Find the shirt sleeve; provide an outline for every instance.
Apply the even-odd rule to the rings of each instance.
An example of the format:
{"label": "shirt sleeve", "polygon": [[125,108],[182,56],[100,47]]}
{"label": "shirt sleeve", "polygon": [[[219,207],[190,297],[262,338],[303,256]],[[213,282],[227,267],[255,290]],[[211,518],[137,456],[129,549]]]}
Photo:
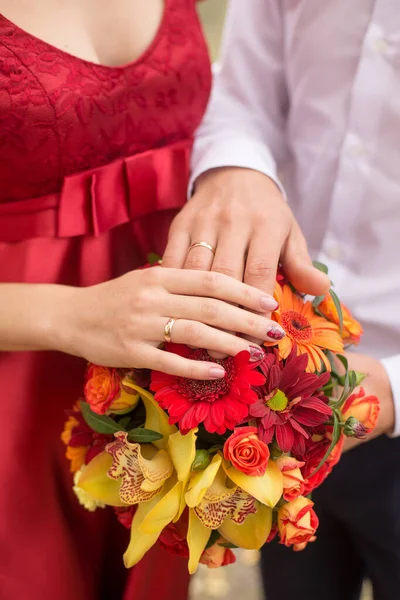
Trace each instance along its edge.
{"label": "shirt sleeve", "polygon": [[277,0],[230,0],[223,39],[221,63],[214,68],[214,81],[210,102],[203,122],[198,130],[192,158],[192,173],[189,191],[198,175],[210,169],[223,166],[234,166],[250,168],[263,172],[274,180],[282,190],[277,173],[277,166],[285,152],[283,135],[288,104],[288,99],[285,82],[283,52],[284,38],[282,34],[281,1]]}
{"label": "shirt sleeve", "polygon": [[400,436],[400,354],[380,360],[388,375],[392,389],[393,396],[395,409],[395,425],[394,430],[391,437],[396,437]]}

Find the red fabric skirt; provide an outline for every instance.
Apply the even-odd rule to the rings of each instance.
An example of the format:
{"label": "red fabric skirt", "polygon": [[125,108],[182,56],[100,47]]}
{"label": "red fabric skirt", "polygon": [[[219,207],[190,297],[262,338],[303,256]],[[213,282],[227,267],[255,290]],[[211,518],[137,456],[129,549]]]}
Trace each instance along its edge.
{"label": "red fabric skirt", "polygon": [[[72,479],[60,437],[65,419],[64,410],[70,407],[82,393],[85,360],[53,352],[27,352],[23,353],[0,353],[1,414],[0,457],[0,600],[149,600],[182,600],[187,597],[188,578],[186,561],[157,547],[148,553],[139,565],[128,571],[123,566],[122,555],[128,543],[129,533],[119,524],[110,508],[90,513],[80,506],[72,490]],[[149,252],[162,253],[171,220],[185,201],[189,144],[185,143],[138,155],[68,179],[58,195],[0,205],[0,282],[59,283],[75,286],[91,285],[116,277],[145,263]]]}

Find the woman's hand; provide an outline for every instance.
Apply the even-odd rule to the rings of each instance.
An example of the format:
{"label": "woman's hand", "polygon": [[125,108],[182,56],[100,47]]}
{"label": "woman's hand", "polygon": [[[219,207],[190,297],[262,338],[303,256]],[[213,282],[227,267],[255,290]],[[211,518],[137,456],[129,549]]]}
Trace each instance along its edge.
{"label": "woman's hand", "polygon": [[149,269],[134,271],[115,280],[87,288],[65,288],[67,296],[64,302],[55,308],[52,320],[53,341],[51,347],[82,357],[97,364],[118,367],[154,369],[179,376],[205,380],[222,378],[226,372],[215,362],[192,361],[157,348],[164,339],[164,329],[170,317],[176,319],[171,332],[171,341],[208,349],[233,356],[243,350],[248,350],[255,361],[263,355],[258,346],[223,330],[227,330],[264,340],[277,340],[285,334],[275,322],[253,312],[270,313],[277,305],[276,301],[270,296],[257,289],[234,280],[223,274],[154,267]]}
{"label": "woman's hand", "polygon": [[[283,199],[280,190],[270,178],[257,171],[240,168],[227,167],[208,171],[198,178],[194,195],[181,211],[172,224],[167,247],[163,259],[164,267],[210,270],[228,275],[271,294],[274,290],[277,267],[280,261],[288,278],[299,291],[320,296],[329,290],[330,284],[328,277],[313,267],[304,237],[290,209]],[[200,241],[206,242],[216,248],[215,256],[208,248],[196,247],[189,251],[190,245]]]}

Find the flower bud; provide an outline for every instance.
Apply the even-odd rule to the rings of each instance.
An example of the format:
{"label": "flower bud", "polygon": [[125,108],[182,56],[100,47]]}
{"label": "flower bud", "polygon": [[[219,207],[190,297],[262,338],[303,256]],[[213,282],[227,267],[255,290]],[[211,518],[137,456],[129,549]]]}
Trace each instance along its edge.
{"label": "flower bud", "polygon": [[[356,377],[355,383],[355,387],[359,387],[364,380],[367,376],[366,374],[361,372],[356,371],[352,371],[355,373]],[[339,379],[339,384],[342,386],[346,385],[345,384],[346,376],[342,375]]]}
{"label": "flower bud", "polygon": [[196,451],[195,458],[192,464],[191,469],[194,470],[202,470],[206,468],[210,464],[211,460],[210,454],[206,450],[202,449]]}
{"label": "flower bud", "polygon": [[359,420],[354,417],[350,416],[346,421],[344,427],[344,434],[349,437],[354,437],[360,439],[364,438],[367,433],[367,429]]}

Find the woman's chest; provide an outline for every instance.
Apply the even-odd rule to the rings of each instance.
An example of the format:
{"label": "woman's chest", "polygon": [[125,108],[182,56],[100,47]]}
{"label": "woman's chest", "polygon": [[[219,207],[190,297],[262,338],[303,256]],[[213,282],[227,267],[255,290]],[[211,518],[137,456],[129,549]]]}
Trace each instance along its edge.
{"label": "woman's chest", "polygon": [[0,176],[2,183],[0,198],[13,200],[50,193],[57,189],[66,175],[103,165],[116,159],[192,136],[202,117],[208,98],[210,86],[210,70],[206,48],[194,8],[187,0],[167,0],[168,8],[152,41],[139,58],[123,67],[107,67],[79,59],[38,39],[0,18]]}

